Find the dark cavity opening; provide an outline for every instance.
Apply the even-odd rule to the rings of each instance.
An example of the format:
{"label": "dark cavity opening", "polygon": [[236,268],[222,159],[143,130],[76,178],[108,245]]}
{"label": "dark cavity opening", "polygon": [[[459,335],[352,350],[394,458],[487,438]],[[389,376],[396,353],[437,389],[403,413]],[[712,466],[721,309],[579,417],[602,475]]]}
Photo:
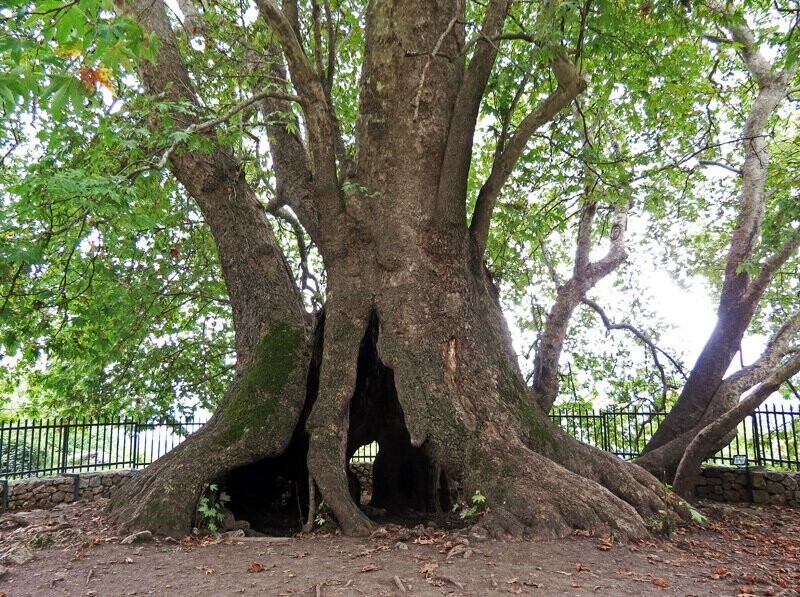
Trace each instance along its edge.
{"label": "dark cavity opening", "polygon": [[[366,508],[371,516],[406,517],[415,513],[438,513],[449,510],[451,506],[447,478],[430,459],[425,446],[413,447],[404,420],[404,414],[397,396],[393,370],[382,363],[377,350],[379,323],[377,315],[373,313],[360,347],[355,391],[351,402],[347,452],[348,472],[351,493],[356,501]],[[370,476],[363,460],[351,460],[358,449],[374,442],[378,444],[378,452],[373,461]],[[365,478],[371,481],[370,486],[364,487]]]}
{"label": "dark cavity opening", "polygon": [[269,458],[234,469],[228,473],[221,486],[231,498],[228,507],[236,521],[247,521],[251,530],[261,534],[274,535],[291,535],[300,531],[307,519],[309,500],[307,457],[309,441],[305,428],[306,422],[318,394],[320,365],[322,358],[324,327],[324,311],[320,313],[314,337],[312,356],[307,379],[307,392],[304,406],[287,449],[280,457]]}
{"label": "dark cavity opening", "polygon": [[[356,385],[350,407],[350,422],[345,466],[351,495],[371,518],[386,519],[402,523],[417,524],[419,516],[448,512],[453,503],[446,475],[429,458],[426,446],[413,447],[405,424],[403,411],[398,399],[392,370],[380,361],[377,350],[379,323],[377,315],[373,312],[359,350]],[[324,311],[320,317],[315,336],[313,354],[308,376],[306,402],[286,452],[279,457],[269,458],[232,470],[220,484],[220,488],[227,492],[231,499],[228,507],[236,521],[247,521],[252,531],[273,535],[289,535],[301,530],[308,515],[309,497],[307,459],[309,440],[305,429],[306,421],[318,394],[320,369],[323,347]],[[374,458],[353,458],[359,448],[378,444]]]}

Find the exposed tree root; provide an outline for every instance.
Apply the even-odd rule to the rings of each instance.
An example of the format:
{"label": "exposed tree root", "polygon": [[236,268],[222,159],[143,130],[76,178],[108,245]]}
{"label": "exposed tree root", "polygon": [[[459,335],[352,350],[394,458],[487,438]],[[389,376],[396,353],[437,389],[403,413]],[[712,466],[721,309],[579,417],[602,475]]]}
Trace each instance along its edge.
{"label": "exposed tree root", "polygon": [[482,453],[487,465],[477,477],[470,478],[469,482],[486,495],[489,508],[480,524],[494,537],[517,536],[560,537],[570,534],[576,529],[585,529],[600,533],[610,533],[625,539],[641,538],[648,534],[648,518],[668,508],[663,498],[658,496],[653,477],[632,464],[607,459],[603,453],[585,453],[584,458],[588,462],[578,474],[516,442],[506,440],[502,446],[495,445],[495,451]]}

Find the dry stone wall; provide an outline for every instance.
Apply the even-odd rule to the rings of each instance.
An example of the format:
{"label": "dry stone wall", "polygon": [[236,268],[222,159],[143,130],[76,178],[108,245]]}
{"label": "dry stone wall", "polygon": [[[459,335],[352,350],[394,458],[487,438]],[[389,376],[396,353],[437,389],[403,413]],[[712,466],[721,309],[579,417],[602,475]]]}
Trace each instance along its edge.
{"label": "dry stone wall", "polygon": [[112,489],[119,486],[127,480],[136,471],[101,471],[103,472],[83,473],[77,476],[62,476],[42,478],[34,478],[8,482],[7,510],[27,510],[47,508],[51,508],[60,503],[75,501],[77,492],[77,499],[92,500],[103,497],[109,497]]}
{"label": "dry stone wall", "polygon": [[[696,493],[699,498],[728,502],[749,502],[795,506],[800,507],[800,472],[780,472],[728,467],[706,467],[699,478]],[[125,471],[84,472],[76,477],[64,476],[27,479],[8,483],[7,510],[30,510],[40,508],[51,508],[59,503],[74,501],[76,484],[78,499],[92,500],[103,497],[109,497],[113,489],[123,484],[137,471]],[[359,463],[352,466],[363,487],[369,488],[371,480],[371,464]]]}
{"label": "dry stone wall", "polygon": [[752,502],[760,504],[770,504],[800,506],[800,472],[780,472],[752,469],[725,467],[705,467],[696,487],[696,495],[701,498],[727,502]]}

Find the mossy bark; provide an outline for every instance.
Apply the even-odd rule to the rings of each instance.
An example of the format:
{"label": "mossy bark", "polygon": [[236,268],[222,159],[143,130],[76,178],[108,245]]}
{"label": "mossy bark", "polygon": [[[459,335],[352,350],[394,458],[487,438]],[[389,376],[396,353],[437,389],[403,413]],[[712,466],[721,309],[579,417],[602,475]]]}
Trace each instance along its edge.
{"label": "mossy bark", "polygon": [[194,524],[197,503],[206,485],[221,480],[233,469],[270,457],[278,457],[286,451],[305,404],[310,348],[305,328],[279,321],[269,329],[256,349],[252,364],[237,376],[209,422],[175,449],[139,473],[115,493],[109,506],[111,517],[131,529],[147,528],[161,534],[179,537],[188,533]]}

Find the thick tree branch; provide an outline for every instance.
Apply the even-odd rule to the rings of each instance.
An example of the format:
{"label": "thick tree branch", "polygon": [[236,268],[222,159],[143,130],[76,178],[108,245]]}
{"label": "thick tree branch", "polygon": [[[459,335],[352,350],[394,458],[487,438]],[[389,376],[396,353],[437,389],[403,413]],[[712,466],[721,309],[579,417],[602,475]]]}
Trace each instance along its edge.
{"label": "thick tree branch", "polygon": [[337,129],[335,116],[332,111],[325,92],[324,83],[307,58],[290,20],[273,0],[257,0],[256,4],[264,21],[268,23],[280,40],[282,50],[288,62],[291,81],[298,93],[305,117],[314,183],[320,204],[320,211],[331,209],[338,209],[339,187],[336,164]]}
{"label": "thick tree branch", "polygon": [[570,60],[565,56],[559,56],[552,61],[551,67],[558,83],[557,88],[538,106],[524,118],[510,139],[506,147],[494,162],[491,173],[479,192],[470,227],[470,231],[479,253],[483,254],[487,243],[492,211],[505,183],[509,177],[532,135],[579,95],[587,87],[587,82],[579,74]]}
{"label": "thick tree branch", "polygon": [[800,371],[800,351],[796,353],[782,365],[775,369],[755,388],[751,394],[702,429],[689,444],[680,460],[673,485],[673,491],[686,499],[691,499],[693,495],[695,477],[704,459],[708,456],[708,452],[721,442],[729,433],[783,384]]}
{"label": "thick tree branch", "polygon": [[[745,25],[732,25],[728,27],[734,41],[740,45],[742,57],[749,72],[758,85],[759,91],[745,122],[742,134],[744,146],[744,162],[741,169],[742,185],[740,207],[726,262],[726,269],[721,302],[739,300],[747,290],[748,275],[740,266],[751,257],[757,244],[764,215],[766,199],[765,188],[770,159],[765,133],[768,120],[779,103],[785,98],[789,84],[797,69],[796,65],[790,69],[776,72],[758,46],[753,32]],[[749,300],[760,300],[761,293],[749,292]]]}
{"label": "thick tree branch", "polygon": [[748,288],[746,297],[749,299],[751,295],[761,297],[777,271],[794,255],[795,255],[800,247],[800,227],[795,227],[780,249],[767,259],[764,263],[756,277],[753,279]]}
{"label": "thick tree branch", "polygon": [[201,34],[204,32],[204,20],[202,15],[196,9],[194,0],[178,0],[178,6],[183,14],[184,15],[183,24],[190,38]]}
{"label": "thick tree branch", "polygon": [[[270,152],[276,183],[276,195],[267,205],[267,212],[274,213],[282,206],[288,205],[297,216],[314,243],[319,242],[319,214],[315,205],[315,196],[312,173],[306,148],[300,134],[300,123],[296,117],[289,102],[279,98],[266,98],[261,104],[263,117],[266,122]],[[274,80],[288,83],[285,68],[276,56],[269,61],[268,77]]]}
{"label": "thick tree branch", "polygon": [[[630,202],[627,198],[614,207],[608,252],[597,262],[590,262],[592,234],[597,207],[594,195],[598,182],[598,175],[585,163],[585,181],[572,276],[565,284],[558,286],[556,301],[549,313],[540,348],[536,355],[533,382],[534,399],[545,411],[549,411],[557,397],[559,388],[558,364],[572,314],[585,297],[589,289],[619,266],[627,257],[625,241]],[[592,144],[592,130],[585,126],[583,115],[576,110],[577,128],[585,143]],[[611,145],[617,161],[622,162],[624,157],[618,143],[612,136]],[[630,190],[626,183],[624,192],[630,196]]]}
{"label": "thick tree branch", "polygon": [[[749,389],[760,383],[769,376],[776,366],[788,353],[792,352],[791,342],[796,339],[797,334],[800,329],[800,310],[791,316],[773,335],[762,353],[756,361],[734,373],[724,380],[713,401],[715,405],[727,403],[721,397],[739,396]],[[714,412],[709,412],[704,417],[704,421],[715,417]]]}
{"label": "thick tree branch", "polygon": [[[685,431],[717,404],[715,399],[726,371],[739,348],[741,340],[774,273],[772,263],[780,260],[781,251],[766,263],[755,283],[751,283],[746,262],[752,260],[761,235],[766,203],[766,184],[770,158],[766,135],[768,121],[781,101],[786,97],[789,84],[797,68],[774,70],[758,47],[755,34],[746,25],[737,24],[727,27],[734,41],[739,46],[745,66],[758,87],[758,92],[748,113],[741,136],[744,152],[744,160],[741,170],[741,186],[739,207],[735,227],[730,240],[718,310],[718,320],[713,332],[698,358],[676,404],[648,443],[641,461],[651,470],[664,471],[676,465],[675,455],[688,440]],[[667,468],[655,451],[666,454],[671,463]],[[726,6],[710,3],[713,10],[726,14]]]}
{"label": "thick tree branch", "polygon": [[436,199],[438,215],[446,220],[456,224],[461,224],[466,221],[466,208],[464,198],[466,194],[473,139],[482,97],[497,55],[497,46],[489,40],[502,32],[510,4],[509,0],[491,0],[486,9],[480,37],[475,46],[455,103]]}
{"label": "thick tree branch", "polygon": [[[305,315],[301,297],[261,206],[244,177],[240,165],[229,149],[216,143],[210,153],[189,150],[182,152],[169,151],[163,161],[168,162],[176,178],[194,198],[210,228],[216,244],[232,307],[237,351],[237,373],[241,374],[255,358],[256,348],[264,333],[276,322],[305,327]],[[161,42],[155,63],[143,60],[139,66],[143,87],[151,95],[194,104],[199,110],[200,106],[168,19],[163,2],[150,0],[116,0],[117,10],[137,20],[144,30],[157,36]],[[231,115],[190,123],[194,131],[207,130]],[[242,109],[264,99],[257,95],[234,107]]]}

